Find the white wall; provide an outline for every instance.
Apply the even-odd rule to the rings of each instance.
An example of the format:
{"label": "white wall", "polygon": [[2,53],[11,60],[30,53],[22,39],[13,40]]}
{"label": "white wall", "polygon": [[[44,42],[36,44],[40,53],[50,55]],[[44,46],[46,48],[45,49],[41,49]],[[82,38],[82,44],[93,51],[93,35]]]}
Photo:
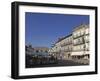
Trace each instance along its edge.
{"label": "white wall", "polygon": [[[10,71],[11,65],[10,67],[11,63],[10,64],[11,60],[11,2],[15,0],[1,0],[0,3],[0,81],[12,81],[14,80],[10,78],[10,72],[11,70]],[[68,76],[64,77],[48,78],[35,79],[33,80],[41,81],[39,80],[44,81],[59,81],[57,80],[62,81],[95,81],[93,80],[98,81],[100,80],[100,74],[96,75],[91,75],[75,76]],[[21,0],[21,1],[29,1],[39,2],[52,3],[72,4],[76,4],[81,5],[85,4],[86,5],[98,5],[99,7],[99,15],[100,13],[100,0]],[[32,81],[33,79],[26,79],[26,81]],[[97,17],[99,18],[98,21],[100,21],[100,15]],[[100,27],[99,29],[100,25],[99,23],[98,30],[100,29]],[[99,36],[99,40],[100,42],[100,38]],[[100,45],[100,43],[97,44]],[[97,56],[100,57],[100,55]],[[15,1],[20,1],[18,0]],[[100,63],[99,65],[100,68]],[[100,58],[99,61],[100,62]],[[99,33],[100,35],[100,32]]]}

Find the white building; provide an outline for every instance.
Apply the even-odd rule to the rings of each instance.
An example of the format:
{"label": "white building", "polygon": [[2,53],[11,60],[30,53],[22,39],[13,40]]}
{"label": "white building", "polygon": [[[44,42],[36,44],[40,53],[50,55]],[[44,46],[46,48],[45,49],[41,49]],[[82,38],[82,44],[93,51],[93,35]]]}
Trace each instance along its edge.
{"label": "white building", "polygon": [[72,34],[66,36],[61,38],[56,42],[55,43],[51,49],[50,48],[49,53],[58,58],[58,59],[62,59],[66,60],[70,58],[71,57],[72,58],[85,59],[89,59],[90,54],[89,51],[89,25],[81,25],[79,26],[74,29],[73,30]]}
{"label": "white building", "polygon": [[89,25],[80,25],[80,26],[75,28],[73,32],[73,51],[71,55],[73,58],[80,58],[78,59],[82,58],[87,59],[89,58]]}
{"label": "white building", "polygon": [[62,59],[67,60],[67,57],[68,59],[70,55],[71,57],[72,47],[72,34],[69,35],[64,37],[63,37],[59,39],[58,40],[50,50],[51,54],[59,59]]}

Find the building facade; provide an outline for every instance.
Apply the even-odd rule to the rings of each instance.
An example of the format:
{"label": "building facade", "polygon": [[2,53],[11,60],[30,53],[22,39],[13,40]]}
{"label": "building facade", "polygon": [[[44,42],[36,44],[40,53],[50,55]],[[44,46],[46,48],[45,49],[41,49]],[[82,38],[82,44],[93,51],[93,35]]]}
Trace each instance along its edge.
{"label": "building facade", "polygon": [[59,59],[68,60],[70,58],[74,59],[72,58],[82,59],[89,59],[90,54],[89,51],[89,25],[84,25],[84,24],[79,26],[75,28],[74,27],[72,34],[66,36],[59,39],[58,40],[49,51],[50,53],[51,54]]}
{"label": "building facade", "polygon": [[26,51],[26,55],[33,55],[31,56],[40,55],[48,55],[49,48],[45,47],[32,47],[31,45],[27,46],[26,46],[25,50],[26,49],[25,53]]}
{"label": "building facade", "polygon": [[75,28],[73,32],[73,51],[71,55],[73,58],[84,59],[88,59],[89,57],[89,25],[82,25],[80,26]]}
{"label": "building facade", "polygon": [[58,40],[50,50],[50,53],[54,56],[59,59],[67,60],[67,57],[68,59],[71,55],[72,49],[72,34],[69,35],[58,39]]}

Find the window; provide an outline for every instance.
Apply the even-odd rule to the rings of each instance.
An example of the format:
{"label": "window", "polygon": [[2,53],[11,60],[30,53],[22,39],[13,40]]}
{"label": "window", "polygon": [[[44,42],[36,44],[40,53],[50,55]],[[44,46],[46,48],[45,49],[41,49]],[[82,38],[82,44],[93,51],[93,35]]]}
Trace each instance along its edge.
{"label": "window", "polygon": [[77,40],[74,40],[74,44],[77,44]]}
{"label": "window", "polygon": [[86,28],[86,34],[89,34],[89,30],[90,29]]}
{"label": "window", "polygon": [[47,49],[45,52],[48,53]]}
{"label": "window", "polygon": [[80,32],[77,32],[77,35],[80,36]]}
{"label": "window", "polygon": [[88,41],[89,41],[89,36],[85,36],[85,40]]}
{"label": "window", "polygon": [[43,52],[42,49],[41,52]]}
{"label": "window", "polygon": [[40,52],[38,51],[40,50],[36,50],[36,53]]}
{"label": "window", "polygon": [[76,37],[76,33],[74,33],[74,37]]}

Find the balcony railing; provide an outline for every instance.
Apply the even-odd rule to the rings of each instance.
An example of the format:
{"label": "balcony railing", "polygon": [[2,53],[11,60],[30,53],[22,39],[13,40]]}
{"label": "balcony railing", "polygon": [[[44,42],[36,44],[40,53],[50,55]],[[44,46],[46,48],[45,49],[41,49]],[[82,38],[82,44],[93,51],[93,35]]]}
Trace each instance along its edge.
{"label": "balcony railing", "polygon": [[61,47],[65,46],[70,45],[73,43],[71,42],[66,42],[68,43],[61,44]]}

